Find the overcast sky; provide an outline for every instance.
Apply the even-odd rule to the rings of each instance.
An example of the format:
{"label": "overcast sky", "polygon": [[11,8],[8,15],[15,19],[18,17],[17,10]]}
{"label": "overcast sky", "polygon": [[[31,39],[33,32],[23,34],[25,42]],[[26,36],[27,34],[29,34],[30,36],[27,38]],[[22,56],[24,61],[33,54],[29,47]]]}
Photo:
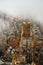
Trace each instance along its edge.
{"label": "overcast sky", "polygon": [[0,10],[6,12],[15,16],[24,16],[25,17],[32,16],[39,20],[39,19],[43,19],[43,0],[0,0]]}
{"label": "overcast sky", "polygon": [[30,19],[30,17],[35,20],[40,21],[41,26],[42,25],[41,29],[43,26],[42,22],[43,24],[43,0],[0,0],[0,10],[12,15],[22,17],[29,17]]}

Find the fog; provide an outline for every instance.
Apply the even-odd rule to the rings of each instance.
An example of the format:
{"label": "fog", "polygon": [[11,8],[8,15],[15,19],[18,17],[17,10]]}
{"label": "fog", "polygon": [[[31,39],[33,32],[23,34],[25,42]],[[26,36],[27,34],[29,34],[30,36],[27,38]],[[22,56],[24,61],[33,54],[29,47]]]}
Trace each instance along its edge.
{"label": "fog", "polygon": [[[36,22],[40,23],[40,28],[43,29],[43,0],[0,0],[0,10],[9,14],[10,15],[14,15],[12,16],[19,17],[28,18],[34,20]],[[43,31],[42,29],[41,31]]]}

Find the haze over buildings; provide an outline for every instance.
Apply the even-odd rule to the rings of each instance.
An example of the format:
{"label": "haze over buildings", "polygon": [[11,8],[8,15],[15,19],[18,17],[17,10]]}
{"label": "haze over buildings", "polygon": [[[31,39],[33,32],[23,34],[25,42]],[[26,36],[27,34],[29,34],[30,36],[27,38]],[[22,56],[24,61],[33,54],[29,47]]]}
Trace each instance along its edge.
{"label": "haze over buildings", "polygon": [[0,0],[0,10],[7,13],[11,15],[13,15],[17,17],[29,18],[34,20],[40,22],[41,27],[42,25],[41,29],[43,26],[42,22],[43,24],[43,0]]}

